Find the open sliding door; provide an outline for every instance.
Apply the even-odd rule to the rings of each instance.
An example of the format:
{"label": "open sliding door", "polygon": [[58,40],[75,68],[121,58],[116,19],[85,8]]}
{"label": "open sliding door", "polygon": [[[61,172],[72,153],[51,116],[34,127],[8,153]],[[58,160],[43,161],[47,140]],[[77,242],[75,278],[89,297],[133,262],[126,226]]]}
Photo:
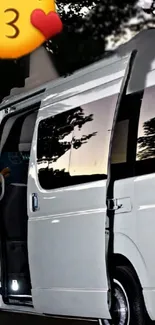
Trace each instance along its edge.
{"label": "open sliding door", "polygon": [[106,194],[107,188],[107,174],[108,156],[112,125],[118,96],[128,60],[127,59],[115,66],[116,74],[115,79],[105,84],[101,84],[95,88],[63,100],[55,104],[46,105],[46,97],[44,106],[39,112],[33,139],[29,171],[28,192],[28,212],[29,216],[28,229],[28,244],[33,303],[36,310],[42,313],[57,315],[96,318],[110,318],[108,299],[108,280],[106,258],[108,252],[109,232],[107,224]]}

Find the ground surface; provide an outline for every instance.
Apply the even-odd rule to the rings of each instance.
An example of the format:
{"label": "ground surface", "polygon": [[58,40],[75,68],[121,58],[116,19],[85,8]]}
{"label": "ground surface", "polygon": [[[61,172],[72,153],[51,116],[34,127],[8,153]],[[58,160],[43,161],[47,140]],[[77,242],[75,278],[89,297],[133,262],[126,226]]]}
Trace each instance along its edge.
{"label": "ground surface", "polygon": [[[31,315],[27,315],[7,312],[0,312],[0,325],[12,325],[10,324],[17,325],[59,325],[88,325],[88,322],[84,321],[85,322],[79,322],[71,320],[67,320],[62,322],[62,320],[53,319],[49,317],[43,317]],[[93,322],[94,325],[98,323],[97,322]]]}

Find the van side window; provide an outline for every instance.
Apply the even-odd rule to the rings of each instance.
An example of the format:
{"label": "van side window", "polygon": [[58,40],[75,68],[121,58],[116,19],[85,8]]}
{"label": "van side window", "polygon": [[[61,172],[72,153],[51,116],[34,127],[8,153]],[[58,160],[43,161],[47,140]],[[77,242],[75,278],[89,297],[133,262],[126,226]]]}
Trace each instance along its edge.
{"label": "van side window", "polygon": [[76,184],[88,182],[105,179],[107,178],[107,170],[109,150],[110,139],[113,120],[115,108],[116,107],[117,95],[113,95],[82,106],[81,109],[81,115],[86,116],[84,125],[78,125],[74,128],[73,139],[71,154],[70,166],[69,170],[71,178],[71,183]]}
{"label": "van side window", "polygon": [[142,101],[139,122],[137,140],[136,162],[136,176],[145,174],[154,173],[155,171],[155,107],[154,103],[155,97],[155,86],[151,86],[153,87],[146,88],[144,92],[143,100]]}
{"label": "van side window", "polygon": [[121,101],[116,122],[114,132],[112,144],[111,159],[111,177],[114,181],[118,179],[121,179],[134,176],[134,167],[136,152],[137,138],[137,134],[139,115],[143,93],[144,92],[138,92],[136,93],[128,94]]}
{"label": "van side window", "polygon": [[117,99],[117,95],[115,95],[110,97],[99,100],[56,115],[41,121],[38,128],[37,158],[38,174],[40,185],[45,189],[50,189],[72,185],[107,178],[107,166],[109,146],[113,117]]}

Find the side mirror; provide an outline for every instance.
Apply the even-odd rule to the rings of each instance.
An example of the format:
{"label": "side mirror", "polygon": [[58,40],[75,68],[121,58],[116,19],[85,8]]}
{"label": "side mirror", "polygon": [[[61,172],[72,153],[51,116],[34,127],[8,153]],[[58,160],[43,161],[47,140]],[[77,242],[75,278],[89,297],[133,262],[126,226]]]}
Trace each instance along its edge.
{"label": "side mirror", "polygon": [[5,191],[5,181],[4,177],[0,172],[0,176],[1,188],[0,201],[3,199]]}

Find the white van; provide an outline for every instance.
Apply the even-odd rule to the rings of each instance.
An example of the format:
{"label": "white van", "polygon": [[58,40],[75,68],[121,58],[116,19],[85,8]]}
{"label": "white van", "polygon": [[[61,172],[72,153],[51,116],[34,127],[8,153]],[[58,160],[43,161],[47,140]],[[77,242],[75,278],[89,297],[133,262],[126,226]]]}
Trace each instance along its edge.
{"label": "white van", "polygon": [[111,317],[113,325],[145,325],[149,319],[155,320],[155,151],[155,51],[153,43],[155,39],[155,30],[149,30],[140,34],[127,44],[119,48],[116,54],[76,73],[68,78],[49,83],[31,92],[11,98],[1,104],[0,109],[17,108],[14,112],[8,114],[3,118],[0,128],[0,170],[8,166],[11,171],[10,177],[4,180],[1,174],[0,230],[1,242],[1,310],[12,310],[64,317],[74,317],[78,319],[101,320],[109,325]]}

